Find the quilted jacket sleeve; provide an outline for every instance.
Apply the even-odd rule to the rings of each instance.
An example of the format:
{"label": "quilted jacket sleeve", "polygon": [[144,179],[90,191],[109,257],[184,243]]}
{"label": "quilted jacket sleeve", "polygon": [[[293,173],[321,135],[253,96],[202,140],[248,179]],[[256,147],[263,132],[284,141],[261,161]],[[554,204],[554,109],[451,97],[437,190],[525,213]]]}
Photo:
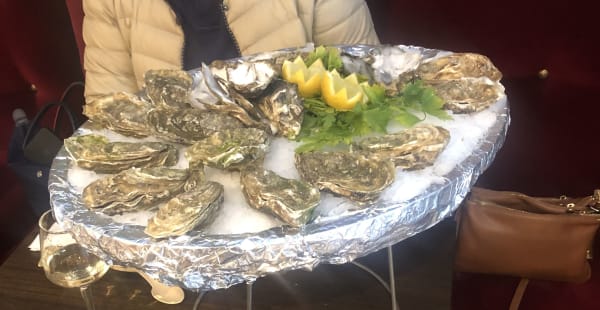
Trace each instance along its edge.
{"label": "quilted jacket sleeve", "polygon": [[83,36],[85,44],[84,57],[84,67],[86,74],[86,81],[85,94],[87,103],[97,96],[118,91],[136,92],[137,88],[130,54],[128,26],[128,18],[119,18],[116,13],[124,8],[115,8],[117,1],[83,0],[83,6],[85,14],[83,24]]}
{"label": "quilted jacket sleeve", "polygon": [[317,0],[316,2],[313,29],[313,40],[316,45],[335,44],[379,44],[379,40],[375,31],[372,19],[367,4],[364,0]]}

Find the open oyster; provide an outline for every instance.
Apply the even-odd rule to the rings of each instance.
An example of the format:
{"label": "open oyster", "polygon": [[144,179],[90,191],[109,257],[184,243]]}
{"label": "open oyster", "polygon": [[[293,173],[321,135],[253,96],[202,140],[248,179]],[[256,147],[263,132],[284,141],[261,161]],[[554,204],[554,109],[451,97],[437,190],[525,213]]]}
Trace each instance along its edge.
{"label": "open oyster", "polygon": [[153,167],[151,168],[131,168],[114,175],[92,182],[83,190],[82,199],[86,207],[92,210],[98,210],[110,215],[125,212],[151,208],[158,203],[165,201],[182,192],[193,188],[205,178],[202,170],[177,169],[161,167]]}
{"label": "open oyster", "polygon": [[340,195],[359,202],[372,202],[376,200],[381,192],[395,180],[395,169],[391,160],[377,157],[369,156],[359,153],[339,152],[317,152],[297,153],[295,156],[295,164],[301,177],[308,182],[317,186],[323,190],[327,190]]}
{"label": "open oyster", "polygon": [[176,164],[177,160],[177,151],[175,147],[166,143],[156,142],[110,142],[106,137],[99,135],[92,134],[88,135],[74,136],[64,140],[65,149],[74,160],[79,167],[92,170],[101,173],[115,173],[132,167],[171,166]]}
{"label": "open oyster", "polygon": [[239,120],[226,114],[194,108],[188,108],[186,109],[153,109],[147,113],[147,121],[149,126],[156,136],[167,141],[189,145],[195,142],[203,139],[216,132],[245,126]]}
{"label": "open oyster", "polygon": [[213,74],[208,66],[203,65],[202,70],[196,73],[194,77],[198,84],[193,92],[194,106],[203,109],[224,113],[236,118],[242,122],[245,126],[259,128],[267,130],[268,126],[262,121],[261,112],[249,101],[241,94],[228,85],[227,81],[220,77]]}
{"label": "open oyster", "polygon": [[463,79],[449,80],[425,81],[425,84],[430,86],[435,89],[437,95],[444,100],[444,108],[448,109],[456,113],[470,113],[484,110],[492,104],[498,101],[504,92],[504,88],[500,83],[494,82],[486,78],[461,78]]}
{"label": "open oyster", "polygon": [[[431,52],[420,48],[405,46],[384,46],[382,47],[375,47],[369,50],[369,54],[365,55],[359,53],[363,50],[358,48],[358,56],[362,58],[372,58],[373,62],[371,65],[373,69],[373,79],[382,84],[389,95],[397,95],[406,83],[415,79],[414,73],[426,54],[426,57],[432,57]],[[349,66],[344,64],[347,71]]]}
{"label": "open oyster", "polygon": [[93,122],[97,122],[102,126],[121,134],[139,138],[148,136],[151,132],[146,123],[146,116],[151,108],[151,104],[143,100],[138,96],[124,92],[120,92],[106,95],[84,105],[83,110],[83,114],[89,118]]}
{"label": "open oyster", "polygon": [[299,96],[296,84],[289,83],[279,79],[275,79],[271,84],[265,94],[256,100],[256,105],[269,121],[272,133],[286,137],[293,140],[299,133],[302,125],[304,108],[302,99]]}
{"label": "open oyster", "polygon": [[190,96],[193,79],[186,71],[169,69],[157,69],[155,70],[148,70],[144,75],[144,88],[148,96],[152,101],[156,107],[162,107],[186,108],[190,107]]}
{"label": "open oyster", "polygon": [[159,238],[182,235],[198,226],[205,226],[213,222],[224,200],[224,186],[216,182],[207,181],[199,184],[191,190],[179,194],[160,207],[153,217],[148,220],[148,224],[145,230],[145,233],[155,238]]}
{"label": "open oyster", "polygon": [[217,60],[212,62],[210,66],[212,73],[226,81],[228,86],[232,87],[236,91],[248,98],[254,98],[267,88],[276,75],[276,72],[273,67],[272,64],[266,61],[246,61],[242,60],[230,61],[225,61]]}
{"label": "open oyster", "polygon": [[303,181],[284,178],[269,170],[256,167],[255,168],[243,170],[240,177],[242,190],[248,204],[252,207],[272,214],[276,216],[284,222],[292,226],[300,226],[306,224],[310,219],[313,209],[317,207],[320,201],[320,194],[319,189]]}
{"label": "open oyster", "polygon": [[366,138],[353,144],[353,148],[358,150],[367,151],[383,158],[391,158],[395,165],[407,170],[421,169],[432,164],[447,144],[450,138],[449,131],[439,126],[427,125],[418,125],[397,133],[380,136],[375,136]]}
{"label": "open oyster", "polygon": [[265,131],[255,128],[234,128],[234,129],[217,132],[202,140],[195,143],[186,150],[185,156],[188,160],[191,167],[201,164],[221,169],[238,170],[248,164],[264,158],[270,142],[269,136]]}

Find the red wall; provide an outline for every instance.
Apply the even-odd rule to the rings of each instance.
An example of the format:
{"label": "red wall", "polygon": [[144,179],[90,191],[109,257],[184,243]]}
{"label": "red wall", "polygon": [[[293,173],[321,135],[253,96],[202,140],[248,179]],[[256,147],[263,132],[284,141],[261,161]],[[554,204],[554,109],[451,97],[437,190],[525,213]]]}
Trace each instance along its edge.
{"label": "red wall", "polygon": [[[472,0],[454,1],[402,1],[370,0],[370,5],[382,43],[414,45],[456,51],[470,51],[489,56],[504,74],[503,82],[511,107],[512,121],[506,141],[493,164],[479,180],[479,185],[497,189],[518,190],[534,195],[587,195],[600,186],[600,162],[596,155],[597,143],[600,130],[600,67],[598,43],[597,11],[591,8],[592,1],[575,0],[566,2],[509,0],[492,2]],[[538,78],[538,71],[545,68],[550,72],[546,79]]]}
{"label": "red wall", "polygon": [[[83,80],[79,57],[66,7],[64,1],[8,0],[0,0],[0,177],[0,263],[5,252],[22,238],[24,233],[28,232],[35,220],[26,205],[23,192],[15,176],[6,164],[9,139],[13,129],[12,111],[16,108],[23,108],[31,119],[41,105],[49,101],[55,101],[59,99],[63,91],[71,82]],[[35,91],[31,88],[35,84]]]}

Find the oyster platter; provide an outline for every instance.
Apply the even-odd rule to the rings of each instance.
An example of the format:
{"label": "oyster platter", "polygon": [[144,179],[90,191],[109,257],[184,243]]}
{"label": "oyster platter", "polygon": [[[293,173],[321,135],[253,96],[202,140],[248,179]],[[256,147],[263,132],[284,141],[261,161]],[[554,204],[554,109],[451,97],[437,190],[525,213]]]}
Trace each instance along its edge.
{"label": "oyster platter", "polygon": [[139,269],[166,283],[202,290],[223,288],[280,270],[311,268],[322,262],[344,263],[394,243],[430,227],[454,211],[480,173],[490,164],[502,143],[509,123],[508,109],[500,72],[487,57],[473,53],[458,53],[401,45],[353,45],[322,47],[308,46],[213,62],[195,70],[151,70],[145,73],[143,88],[137,93],[119,92],[102,96],[85,104],[84,113],[90,120],[67,140],[54,161],[49,186],[53,208],[58,220],[72,229],[77,239],[112,263]]}

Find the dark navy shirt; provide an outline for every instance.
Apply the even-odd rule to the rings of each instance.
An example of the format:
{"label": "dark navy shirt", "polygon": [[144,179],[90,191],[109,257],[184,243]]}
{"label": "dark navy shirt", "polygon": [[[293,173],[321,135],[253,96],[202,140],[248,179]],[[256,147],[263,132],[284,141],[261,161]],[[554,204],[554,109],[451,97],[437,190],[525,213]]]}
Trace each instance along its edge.
{"label": "dark navy shirt", "polygon": [[188,70],[199,68],[203,62],[208,64],[214,60],[219,59],[227,59],[241,56],[235,39],[229,28],[224,11],[222,0],[166,0],[176,15],[178,24],[182,26],[184,37],[184,44],[182,54],[183,69]]}

